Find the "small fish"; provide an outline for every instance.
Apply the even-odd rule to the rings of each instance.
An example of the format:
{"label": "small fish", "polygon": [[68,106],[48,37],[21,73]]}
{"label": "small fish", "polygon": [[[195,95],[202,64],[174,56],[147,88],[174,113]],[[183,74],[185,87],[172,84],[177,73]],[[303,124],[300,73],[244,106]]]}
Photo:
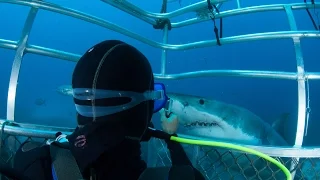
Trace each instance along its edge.
{"label": "small fish", "polygon": [[56,91],[61,94],[67,96],[73,96],[73,91],[71,85],[62,85],[64,86],[59,86]]}
{"label": "small fish", "polygon": [[42,98],[37,98],[39,99],[36,99],[34,103],[36,104],[34,105],[41,106],[46,106],[46,100]]}

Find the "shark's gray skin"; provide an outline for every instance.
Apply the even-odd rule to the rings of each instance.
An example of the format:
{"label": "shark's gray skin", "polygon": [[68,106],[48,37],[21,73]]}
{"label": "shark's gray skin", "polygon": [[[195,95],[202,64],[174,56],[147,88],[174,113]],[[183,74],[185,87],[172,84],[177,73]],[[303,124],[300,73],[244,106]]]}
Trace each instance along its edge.
{"label": "shark's gray skin", "polygon": [[[208,138],[220,141],[225,141],[238,144],[257,145],[286,146],[288,145],[286,141],[275,129],[252,112],[242,107],[214,100],[206,99],[202,97],[170,93],[167,96],[172,100],[172,105],[170,111],[178,116],[179,122],[179,133],[194,136],[201,138]],[[213,164],[226,167],[234,172],[241,172],[241,168],[248,168],[241,173],[247,178],[259,179],[256,175],[256,171],[260,171],[258,176],[262,179],[270,179],[272,171],[266,170],[262,170],[268,165],[264,160],[260,159],[253,162],[254,168],[249,166],[250,162],[244,155],[242,158],[237,159],[236,164],[234,157],[227,155],[221,156],[215,153],[206,154],[212,162],[208,162],[207,167],[201,167],[205,169]],[[71,86],[61,86],[56,90],[61,94],[69,96],[72,96],[72,90]],[[283,173],[279,172],[273,177],[277,179],[285,179]],[[187,153],[195,158],[194,152],[190,152],[190,148],[186,149]],[[250,155],[246,155],[252,160],[258,159],[256,156]],[[227,151],[223,149],[217,149],[218,153],[222,154]],[[205,147],[206,151],[211,151],[215,148],[209,147]],[[202,157],[206,155],[202,152],[197,154],[198,157]],[[234,153],[235,157],[240,156],[241,153]],[[269,165],[274,170],[278,170],[275,166]],[[164,112],[159,114],[164,117]],[[225,178],[230,179],[230,176]],[[239,177],[238,179],[244,179]]]}
{"label": "shark's gray skin", "polygon": [[219,101],[206,99],[202,97],[170,93],[168,95],[172,101],[172,105],[170,111],[178,116],[180,125],[179,128],[187,134],[200,137],[220,139],[224,141],[241,143],[251,145],[261,145],[284,146],[288,144],[279,133],[268,124],[255,114],[245,108]]}

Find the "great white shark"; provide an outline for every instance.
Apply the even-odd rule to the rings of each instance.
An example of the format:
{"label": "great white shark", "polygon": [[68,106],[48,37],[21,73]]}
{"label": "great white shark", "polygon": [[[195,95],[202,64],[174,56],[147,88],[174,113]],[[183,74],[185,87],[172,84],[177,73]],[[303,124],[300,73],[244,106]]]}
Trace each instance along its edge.
{"label": "great white shark", "polygon": [[[261,146],[288,146],[287,142],[274,127],[281,129],[280,125],[287,121],[288,114],[284,114],[271,125],[263,120],[257,115],[245,108],[231,104],[198,96],[187,95],[174,93],[169,93],[166,95],[172,100],[170,112],[178,116],[179,124],[179,132],[185,134],[201,138],[238,144]],[[216,153],[212,152],[208,154],[197,154],[197,156],[202,157],[207,155],[214,162],[224,162],[217,165],[220,166],[227,167],[235,172],[242,172],[243,178],[248,178],[259,179],[257,173],[261,179],[269,179],[272,175],[272,171],[278,170],[276,166],[268,165],[268,162],[251,155],[247,155],[248,158],[245,157],[239,158],[235,161],[235,157],[239,157],[242,153],[233,152],[234,157],[227,153],[225,149],[220,149],[218,148]],[[284,179],[283,173],[277,172],[273,177],[277,179]],[[204,151],[212,151],[212,147],[206,147]],[[161,111],[162,118],[165,118],[165,112]],[[269,166],[272,169],[262,170]],[[248,159],[255,160],[254,162],[250,162]],[[249,164],[254,165],[254,168],[249,166]],[[244,167],[249,168],[243,171]],[[191,156],[196,156],[192,153],[191,151]],[[235,179],[241,179],[240,177]]]}
{"label": "great white shark", "polygon": [[[215,100],[204,99],[203,97],[179,94],[169,93],[168,96],[171,99],[172,103],[170,111],[178,116],[181,130],[189,135],[193,135],[195,136],[219,139],[224,141],[241,143],[251,145],[261,145],[284,146],[288,145],[285,139],[269,124],[263,120],[258,116],[245,108]],[[163,112],[160,116],[164,116]]]}
{"label": "great white shark", "polygon": [[[188,135],[200,138],[210,139],[219,141],[250,145],[277,146],[288,146],[287,141],[272,127],[277,127],[280,125],[270,125],[252,112],[242,107],[226,103],[219,101],[196,96],[173,93],[167,93],[172,102],[171,105],[170,112],[178,116],[179,122],[179,132]],[[241,172],[244,177],[235,179],[251,178],[256,179],[269,179],[272,175],[272,171],[279,170],[271,165],[270,165],[264,160],[252,155],[245,155],[249,158],[240,158],[235,161],[235,157],[240,156],[241,153],[233,152],[234,157],[230,155],[220,156],[226,152],[225,149],[206,147],[207,152],[215,148],[219,154],[215,153],[206,154],[215,164],[219,163],[219,166],[223,165],[234,172]],[[61,94],[68,96],[72,96],[73,92],[70,85],[65,85],[60,87],[56,90]],[[277,179],[284,179],[283,173],[279,172],[272,176]],[[273,170],[263,170],[268,166]],[[200,157],[205,156],[203,152],[202,154],[196,154]],[[164,111],[159,114],[163,117],[165,116]],[[192,152],[187,152],[187,154],[195,156]],[[276,123],[281,124],[282,120],[280,119]],[[255,159],[254,163],[247,159]],[[284,121],[288,116],[283,116]],[[248,164],[252,164],[254,166],[249,166]],[[248,169],[241,169],[245,167]],[[213,174],[208,176],[213,176]]]}

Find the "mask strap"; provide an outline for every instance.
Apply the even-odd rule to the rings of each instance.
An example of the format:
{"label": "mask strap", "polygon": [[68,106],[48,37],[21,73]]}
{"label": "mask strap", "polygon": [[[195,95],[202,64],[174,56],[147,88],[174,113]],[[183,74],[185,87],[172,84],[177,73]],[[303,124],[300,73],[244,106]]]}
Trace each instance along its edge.
{"label": "mask strap", "polygon": [[118,44],[114,46],[105,53],[100,62],[97,68],[97,72],[96,70],[92,86],[93,98],[91,101],[93,116],[93,122],[97,121],[96,120],[95,109],[95,96],[96,84],[99,76],[100,70],[104,62],[107,57],[113,50],[119,46],[124,45],[122,44]]}

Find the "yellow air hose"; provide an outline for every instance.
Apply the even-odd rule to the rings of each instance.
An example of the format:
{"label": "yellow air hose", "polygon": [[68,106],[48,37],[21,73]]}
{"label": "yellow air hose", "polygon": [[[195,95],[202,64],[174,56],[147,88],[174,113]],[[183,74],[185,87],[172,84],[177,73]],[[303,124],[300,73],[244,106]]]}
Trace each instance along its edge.
{"label": "yellow air hose", "polygon": [[171,135],[170,140],[180,143],[195,145],[211,146],[237,150],[253,154],[262,158],[272,163],[281,169],[286,176],[287,178],[287,180],[291,180],[292,179],[290,171],[281,163],[275,159],[265,154],[250,148],[245,147],[229,143],[220,142],[212,141],[196,140],[184,138],[173,136],[172,137]]}

